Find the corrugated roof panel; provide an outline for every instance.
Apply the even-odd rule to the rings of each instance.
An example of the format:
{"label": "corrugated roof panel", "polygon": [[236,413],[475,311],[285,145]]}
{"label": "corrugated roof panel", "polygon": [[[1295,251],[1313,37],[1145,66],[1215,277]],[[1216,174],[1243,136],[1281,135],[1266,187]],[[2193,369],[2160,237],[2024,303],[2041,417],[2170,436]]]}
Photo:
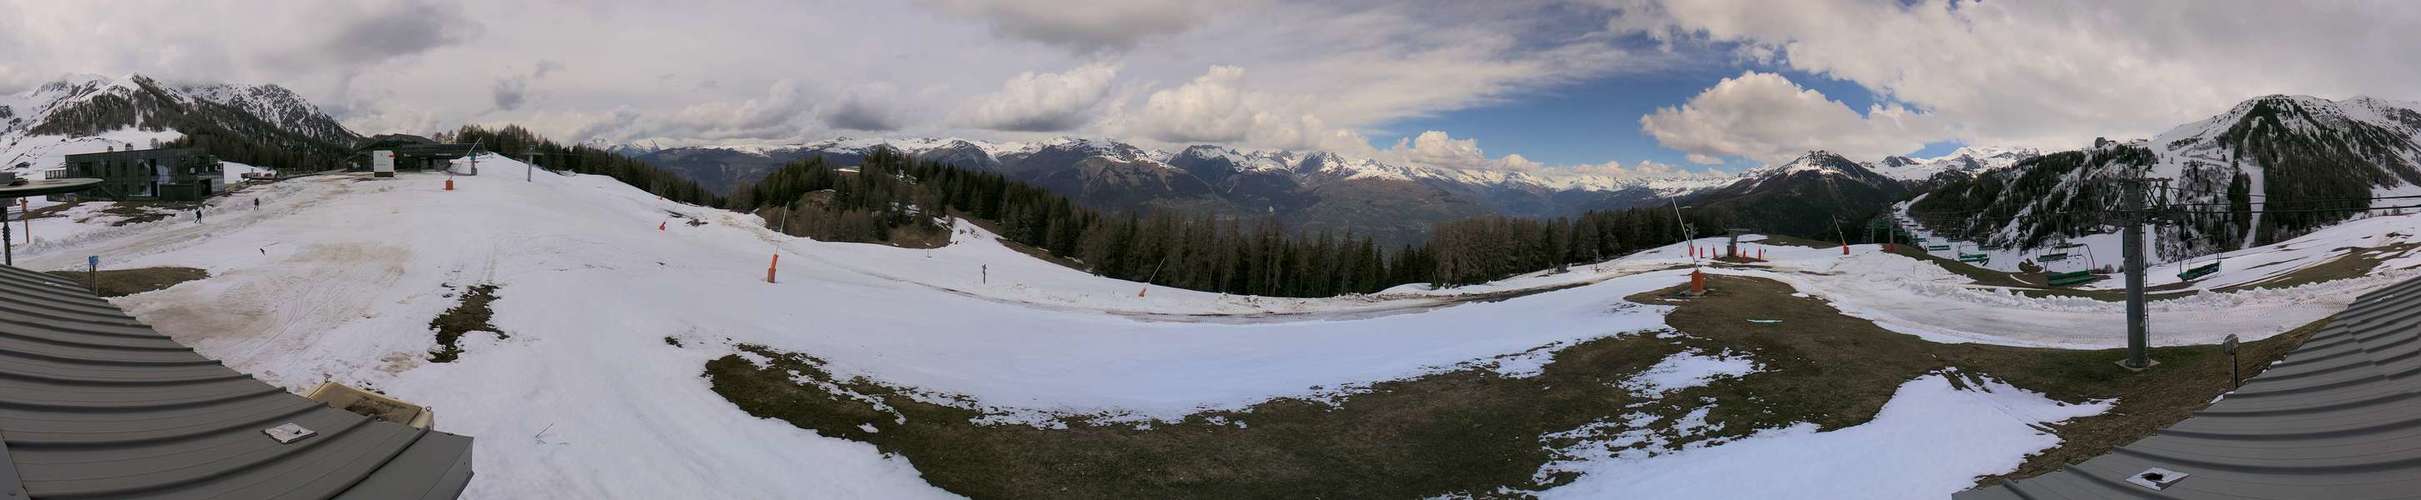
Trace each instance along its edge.
{"label": "corrugated roof panel", "polygon": [[[38,498],[456,498],[470,479],[471,439],[372,419],[311,401],[228,368],[162,336],[71,281],[14,268],[0,267],[0,491],[19,490]],[[314,436],[283,444],[262,431],[289,422],[316,432]]]}
{"label": "corrugated roof panel", "polygon": [[[2421,498],[2421,378],[2421,282],[2419,278],[2365,294],[2285,358],[2215,404],[2189,418],[2102,456],[2048,474],[1959,493],[1961,500],[2159,497],[2178,498]],[[2186,473],[2186,478],[2157,491],[2126,480],[2155,467]]]}

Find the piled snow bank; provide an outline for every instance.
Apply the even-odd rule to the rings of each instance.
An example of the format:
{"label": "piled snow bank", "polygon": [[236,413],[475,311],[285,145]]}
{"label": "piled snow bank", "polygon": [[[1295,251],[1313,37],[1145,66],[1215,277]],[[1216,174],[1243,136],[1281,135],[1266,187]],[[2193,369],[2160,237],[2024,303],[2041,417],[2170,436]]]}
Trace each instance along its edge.
{"label": "piled snow bank", "polygon": [[1955,388],[1943,375],[1927,375],[1903,384],[1872,422],[1821,433],[1810,423],[1766,432],[1731,442],[1644,457],[1606,454],[1573,467],[1584,475],[1573,483],[1541,492],[1542,498],[1943,498],[1972,486],[1975,477],[2014,470],[2028,454],[2058,445],[2059,437],[2036,429],[2036,425],[2099,414],[2112,406],[2109,402],[2069,405],[1995,381],[1964,389]]}

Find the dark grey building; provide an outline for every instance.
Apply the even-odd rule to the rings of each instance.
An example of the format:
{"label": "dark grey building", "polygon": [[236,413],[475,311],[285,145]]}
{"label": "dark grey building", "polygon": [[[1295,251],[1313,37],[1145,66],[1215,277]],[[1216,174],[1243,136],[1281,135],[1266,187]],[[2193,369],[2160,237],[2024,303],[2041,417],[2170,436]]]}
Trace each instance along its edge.
{"label": "dark grey building", "polygon": [[2421,498],[2421,278],[2365,294],[2285,358],[2222,399],[2185,420],[2106,454],[2050,473],[1956,494],[1958,500],[2015,499],[2193,498],[2340,499]]}
{"label": "dark grey building", "polygon": [[379,420],[312,401],[228,368],[157,332],[71,281],[0,265],[0,499],[137,498],[316,499],[328,498],[447,499],[458,497],[472,476],[472,439]]}
{"label": "dark grey building", "polygon": [[152,200],[197,201],[224,191],[223,166],[219,160],[197,148],[167,148],[66,155],[64,163],[66,177],[102,179],[102,183],[94,189],[77,196],[117,200]]}

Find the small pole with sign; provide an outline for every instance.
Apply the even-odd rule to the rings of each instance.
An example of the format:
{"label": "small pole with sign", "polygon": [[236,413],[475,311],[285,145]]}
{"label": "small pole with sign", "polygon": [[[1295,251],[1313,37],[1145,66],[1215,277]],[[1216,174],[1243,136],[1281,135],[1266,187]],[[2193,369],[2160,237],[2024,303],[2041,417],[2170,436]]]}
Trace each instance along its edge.
{"label": "small pole with sign", "polygon": [[88,286],[94,294],[99,294],[97,276],[98,255],[88,256]]}
{"label": "small pole with sign", "polygon": [[2236,335],[2230,334],[2222,341],[2221,348],[2230,358],[2230,364],[2232,384],[2234,388],[2240,389],[2242,380],[2237,356],[2239,344],[2239,340]]}

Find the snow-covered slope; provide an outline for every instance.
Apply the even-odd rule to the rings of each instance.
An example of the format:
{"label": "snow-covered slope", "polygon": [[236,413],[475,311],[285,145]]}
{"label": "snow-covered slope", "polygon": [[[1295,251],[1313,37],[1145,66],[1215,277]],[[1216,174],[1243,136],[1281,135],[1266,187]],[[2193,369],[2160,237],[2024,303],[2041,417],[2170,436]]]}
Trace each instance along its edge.
{"label": "snow-covered slope", "polygon": [[[1662,308],[1627,303],[1625,296],[1685,282],[1683,245],[1468,289],[1402,290],[1370,297],[1280,299],[1209,294],[1105,279],[1040,261],[1006,248],[978,227],[958,225],[952,245],[931,251],[817,242],[767,232],[753,216],[669,202],[601,176],[457,177],[451,192],[435,174],[407,174],[387,181],[337,174],[255,186],[212,203],[204,223],[182,218],[72,233],[48,224],[36,229],[55,236],[19,249],[21,265],[68,269],[97,254],[108,268],[178,265],[208,268],[211,278],[117,300],[159,330],[266,381],[296,389],[329,379],[372,387],[436,409],[439,429],[479,437],[473,498],[731,497],[937,497],[909,463],[867,446],[748,416],[710,391],[698,368],[746,343],[818,356],[834,371],[971,399],[1010,417],[1029,412],[1104,412],[1140,418],[1167,417],[1403,377],[1567,342],[1662,327]],[[2084,412],[2012,390],[1978,403],[1920,378],[1873,423],[1827,433],[1797,428],[1650,459],[1623,456],[1565,466],[1599,477],[1560,494],[1646,496],[1682,494],[1672,482],[1626,472],[1635,466],[1698,478],[1713,459],[1769,464],[1773,475],[1844,478],[1844,484],[1921,484],[1914,494],[1944,494],[2050,443],[2029,427]],[[2108,305],[2025,299],[1961,286],[1957,275],[1861,244],[1849,258],[1830,248],[1768,247],[1773,268],[1721,271],[1783,280],[1885,326],[1945,341],[2101,346],[2118,342]],[[2351,298],[2343,286],[2165,305],[2154,311],[2164,345],[2276,334],[2271,322],[2308,320]],[[499,284],[493,323],[511,338],[473,333],[457,363],[428,364],[429,319],[454,305],[462,286]],[[1925,468],[1792,459],[1800,445],[1885,455],[1944,457]],[[1462,292],[1581,285],[1497,301],[1454,303],[1444,300]],[[1993,440],[1955,447],[1862,435],[1960,436],[1989,431]],[[765,283],[766,265],[779,254],[778,283]],[[2041,409],[2024,417],[1989,411],[1995,407]],[[488,168],[514,170],[510,160],[486,157]]]}

